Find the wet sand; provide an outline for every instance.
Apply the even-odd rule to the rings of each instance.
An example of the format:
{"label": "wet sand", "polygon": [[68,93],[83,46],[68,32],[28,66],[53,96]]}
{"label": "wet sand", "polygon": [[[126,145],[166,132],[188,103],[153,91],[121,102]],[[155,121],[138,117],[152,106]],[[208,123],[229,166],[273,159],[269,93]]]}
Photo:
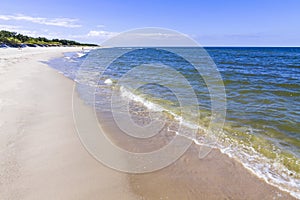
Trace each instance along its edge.
{"label": "wet sand", "polygon": [[281,199],[295,199],[288,194],[279,190],[253,175],[240,164],[222,153],[218,150],[213,150],[208,156],[203,159],[198,159],[198,147],[194,144],[177,162],[170,166],[159,171],[147,174],[139,175],[130,175],[130,180],[133,190],[137,194],[141,195],[146,199],[209,199]]}
{"label": "wet sand", "polygon": [[[204,158],[199,159],[200,146],[193,143],[185,153],[174,163],[160,170],[154,172],[141,174],[128,174],[132,190],[143,199],[151,200],[162,199],[182,200],[183,199],[239,199],[296,199],[289,194],[284,192],[260,179],[248,170],[240,163],[219,151],[218,149],[214,149]],[[98,115],[98,119],[102,122],[102,127],[115,144],[131,152],[150,152],[160,148],[167,144],[173,139],[175,134],[165,128],[171,124],[167,124],[155,137],[144,139],[137,139],[130,137],[122,132],[115,124],[110,113],[106,112]],[[177,129],[171,126],[171,130]]]}
{"label": "wet sand", "polygon": [[[138,175],[121,173],[106,167],[97,161],[84,149],[77,135],[73,119],[72,101],[73,82],[41,62],[51,58],[61,56],[63,52],[78,51],[78,48],[28,48],[21,51],[14,49],[0,49],[0,158],[0,199],[294,199],[289,195],[269,185],[252,174],[240,164],[217,150],[212,151],[205,159],[198,159],[198,147],[194,145],[178,160],[170,166],[156,172]],[[94,117],[92,108],[85,106],[87,116],[86,120]],[[108,119],[103,125],[115,131]]]}

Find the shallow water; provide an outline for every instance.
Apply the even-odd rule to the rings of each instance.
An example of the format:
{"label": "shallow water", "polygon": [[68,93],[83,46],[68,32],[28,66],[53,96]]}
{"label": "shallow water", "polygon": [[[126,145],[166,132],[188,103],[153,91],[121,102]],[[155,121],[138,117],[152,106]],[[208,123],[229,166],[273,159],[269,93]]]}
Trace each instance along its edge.
{"label": "shallow water", "polygon": [[[205,48],[215,63],[222,77],[226,92],[226,100],[227,106],[226,121],[221,133],[217,134],[217,142],[209,145],[222,149],[221,151],[241,161],[246,167],[271,184],[289,192],[295,196],[300,197],[300,52],[300,48]],[[211,115],[211,97],[203,77],[210,75],[209,70],[200,75],[187,60],[197,56],[199,49],[195,48],[175,48],[176,52],[180,52],[191,57],[185,59],[172,53],[175,49],[170,47],[170,51],[152,48],[139,48],[133,49],[107,65],[110,58],[116,52],[122,54],[123,48],[96,49],[87,55],[79,54],[68,54],[63,58],[50,61],[50,65],[62,72],[68,77],[83,83],[78,89],[81,97],[91,104],[95,103],[88,98],[96,92],[95,105],[99,112],[111,110],[110,97],[113,91],[120,96],[120,103],[125,97],[134,103],[131,109],[140,116],[145,116],[151,110],[157,112],[166,112],[169,120],[180,121],[181,109],[178,98],[170,88],[176,88],[176,91],[186,97],[182,101],[189,102],[190,98],[187,92],[190,86],[197,96],[197,105],[200,110],[200,120],[195,119],[194,111],[190,111],[190,116],[184,118],[186,124],[199,126],[200,130],[198,135],[193,138],[196,143],[203,143],[206,137],[204,133],[212,116]],[[144,71],[134,74],[133,78],[125,80],[124,85],[115,86],[116,82],[133,68],[143,64],[150,64],[159,66],[158,70]],[[189,83],[188,85],[181,81],[175,80],[173,76],[166,74],[163,65],[170,66],[182,74]],[[144,84],[143,80],[150,79],[155,77],[155,81],[163,82],[164,86],[157,84],[147,84],[134,91],[130,86],[137,84]],[[113,85],[108,85],[103,82],[108,79],[112,80]],[[80,76],[77,75],[80,69]]]}

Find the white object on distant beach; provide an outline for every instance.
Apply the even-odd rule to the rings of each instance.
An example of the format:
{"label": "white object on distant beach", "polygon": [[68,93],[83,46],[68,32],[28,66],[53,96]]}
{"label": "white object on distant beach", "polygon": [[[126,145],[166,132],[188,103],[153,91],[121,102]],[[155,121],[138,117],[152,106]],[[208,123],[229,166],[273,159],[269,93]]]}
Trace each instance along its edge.
{"label": "white object on distant beach", "polygon": [[107,85],[112,85],[112,83],[113,83],[111,79],[107,79],[103,82]]}

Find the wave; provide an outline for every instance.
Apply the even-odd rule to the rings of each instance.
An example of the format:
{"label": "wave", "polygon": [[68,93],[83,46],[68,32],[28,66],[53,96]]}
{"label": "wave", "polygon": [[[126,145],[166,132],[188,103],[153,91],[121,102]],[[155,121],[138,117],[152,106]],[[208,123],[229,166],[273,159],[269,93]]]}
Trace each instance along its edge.
{"label": "wave", "polygon": [[184,119],[179,115],[162,105],[157,104],[149,98],[145,98],[138,94],[135,94],[125,87],[121,86],[120,88],[121,96],[140,103],[147,108],[155,112],[166,112],[170,115],[172,119],[178,122],[183,126],[194,129],[197,128],[202,132],[206,132],[206,134],[200,136],[198,135],[194,138],[186,135],[182,135],[194,141],[195,144],[208,146],[212,148],[217,148],[224,154],[225,154],[241,163],[244,167],[260,178],[264,180],[271,185],[289,193],[296,198],[300,198],[300,188],[299,190],[300,180],[300,160],[274,146],[274,145],[262,137],[257,136],[253,134],[254,130],[250,127],[241,131],[237,131],[227,125],[225,125],[223,132],[216,135],[217,137],[215,142],[208,143],[205,141],[212,141],[204,137],[208,137],[207,133],[208,129],[202,124],[195,124],[192,122]]}
{"label": "wave", "polygon": [[[150,110],[157,112],[161,112],[173,121],[180,123],[184,126],[199,129],[199,135],[192,137],[186,136],[199,145],[204,145],[219,149],[223,153],[236,160],[242,164],[248,170],[268,183],[281,189],[288,192],[296,198],[300,198],[300,163],[299,154],[296,155],[290,154],[300,150],[298,149],[292,150],[286,147],[280,146],[280,143],[290,144],[290,140],[294,141],[294,137],[287,141],[287,135],[278,128],[278,132],[283,133],[278,138],[268,129],[263,127],[271,125],[273,121],[268,119],[261,120],[262,117],[266,117],[272,115],[273,119],[284,119],[285,115],[282,115],[281,108],[269,106],[274,104],[274,102],[284,103],[288,100],[295,100],[299,97],[297,77],[292,75],[288,78],[282,78],[284,74],[270,74],[265,74],[266,70],[262,67],[258,68],[259,75],[255,70],[243,71],[240,67],[236,68],[223,68],[221,72],[225,73],[224,84],[227,86],[229,99],[233,103],[243,106],[240,113],[239,110],[228,109],[227,121],[221,133],[216,133],[217,142],[207,143],[209,135],[207,128],[210,118],[210,111],[204,118],[201,111],[201,118],[199,124],[190,119],[182,118],[180,112],[174,108],[177,104],[135,92],[125,87],[114,88],[114,84],[110,85],[108,79],[115,83],[114,76],[109,74],[101,79],[101,84],[105,85],[103,90],[110,94],[110,88],[120,90],[122,97],[138,102]],[[98,76],[99,72],[95,72],[90,68],[85,69],[81,69],[82,76],[73,78],[78,82],[91,87],[98,87],[99,83],[95,82],[94,78]],[[62,67],[68,72],[64,75],[72,74],[69,64],[71,59],[80,62],[87,52],[83,51],[76,53],[70,57],[72,59],[64,58],[68,63],[68,67]],[[260,98],[252,98],[263,94],[262,98],[267,97],[261,100],[262,105],[266,106],[266,110],[251,109]],[[292,121],[297,120],[297,104],[295,104],[295,114],[288,117],[296,117]],[[127,62],[120,60],[118,66],[126,66]],[[252,115],[245,115],[241,111],[256,112]],[[267,106],[275,110],[274,112],[267,112]],[[206,108],[209,111],[209,107],[204,104],[202,109]],[[118,74],[124,72],[114,71],[113,73]],[[106,98],[106,92],[100,96]],[[298,134],[297,128],[292,133]],[[291,147],[297,146],[292,143]],[[244,118],[240,120],[235,120],[238,118]],[[291,128],[284,128],[284,131]],[[252,120],[249,124],[247,120]],[[273,116],[274,113],[279,116]],[[247,95],[249,93],[255,95]],[[266,120],[269,124],[265,124]],[[235,62],[234,66],[238,65]]]}
{"label": "wave", "polygon": [[79,58],[83,57],[87,55],[87,53],[83,53],[77,52],[77,57]]}

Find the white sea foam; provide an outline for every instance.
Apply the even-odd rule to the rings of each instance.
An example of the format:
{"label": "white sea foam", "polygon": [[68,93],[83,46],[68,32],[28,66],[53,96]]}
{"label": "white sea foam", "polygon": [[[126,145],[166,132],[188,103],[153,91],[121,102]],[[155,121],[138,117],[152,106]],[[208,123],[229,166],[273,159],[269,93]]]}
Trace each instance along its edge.
{"label": "white sea foam", "polygon": [[[291,194],[293,196],[300,199],[300,180],[289,175],[294,173],[289,170],[281,163],[276,161],[277,160],[272,160],[263,156],[259,153],[252,147],[246,146],[245,145],[224,147],[221,145],[218,146],[221,152],[238,161],[247,169],[260,178],[262,178],[265,182]],[[244,151],[243,149],[246,149],[250,151]]]}
{"label": "white sea foam", "polygon": [[[207,140],[204,138],[195,138],[184,135],[182,135],[194,141],[195,144],[200,145],[204,145],[213,148],[218,148],[221,152],[238,161],[247,169],[260,178],[264,180],[269,184],[289,193],[293,196],[300,199],[300,180],[290,176],[293,172],[289,170],[282,164],[273,160],[267,158],[263,156],[259,153],[252,147],[234,144],[226,145],[220,141],[211,140]],[[153,103],[138,95],[134,94],[127,89],[122,86],[121,85],[120,90],[122,96],[134,101],[141,103],[146,107],[151,110],[158,112],[166,111],[170,114],[174,116],[174,119],[180,123],[181,125],[192,129],[197,128],[205,132],[207,128],[192,123],[183,119],[183,118],[157,104]],[[214,141],[216,142],[207,143],[207,141]],[[219,134],[223,136],[225,135],[223,132]],[[224,141],[228,142],[227,138],[225,138]],[[253,131],[251,128],[249,132]],[[176,132],[177,135],[181,133]],[[249,151],[244,151],[246,149]]]}
{"label": "white sea foam", "polygon": [[78,58],[82,57],[88,54],[85,53],[82,53],[78,52],[77,55]]}
{"label": "white sea foam", "polygon": [[107,79],[103,82],[107,85],[112,85],[113,83],[111,79]]}

